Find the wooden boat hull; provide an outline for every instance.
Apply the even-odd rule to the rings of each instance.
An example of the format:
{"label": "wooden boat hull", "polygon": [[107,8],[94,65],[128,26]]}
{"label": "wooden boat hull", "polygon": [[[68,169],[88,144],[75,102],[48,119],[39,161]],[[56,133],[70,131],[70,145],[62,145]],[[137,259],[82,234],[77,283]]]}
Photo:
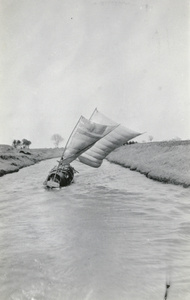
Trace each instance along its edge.
{"label": "wooden boat hull", "polygon": [[45,186],[51,188],[57,188],[66,186],[70,185],[73,181],[74,177],[74,169],[70,166],[60,166],[57,170],[57,167],[56,167],[51,170],[45,182],[44,183]]}

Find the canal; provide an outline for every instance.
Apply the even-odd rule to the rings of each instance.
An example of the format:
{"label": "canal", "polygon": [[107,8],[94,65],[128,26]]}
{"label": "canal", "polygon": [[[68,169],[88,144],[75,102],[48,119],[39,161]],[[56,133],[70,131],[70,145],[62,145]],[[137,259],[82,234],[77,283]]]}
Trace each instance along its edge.
{"label": "canal", "polygon": [[129,300],[164,299],[166,281],[171,284],[168,293],[168,300],[181,299],[186,300],[190,299],[190,190],[182,187],[153,181],[138,173],[105,161],[100,168],[94,169],[76,162],[72,165],[80,172],[75,175],[75,181],[72,185],[58,190],[45,190],[43,183],[49,171],[56,163],[56,159],[44,161],[0,178],[0,300]]}

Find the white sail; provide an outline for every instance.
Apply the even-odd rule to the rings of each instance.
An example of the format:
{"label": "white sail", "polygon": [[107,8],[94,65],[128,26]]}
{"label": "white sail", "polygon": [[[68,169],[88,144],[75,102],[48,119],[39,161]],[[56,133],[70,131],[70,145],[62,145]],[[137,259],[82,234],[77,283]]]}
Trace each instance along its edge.
{"label": "white sail", "polygon": [[99,140],[116,128],[117,125],[112,125],[98,124],[81,116],[69,139],[65,148],[65,150],[62,157],[62,160],[64,164],[68,164],[72,162],[74,160],[80,155],[91,147]]}
{"label": "white sail", "polygon": [[99,167],[102,163],[103,159],[111,152],[118,147],[122,145],[128,141],[129,140],[141,134],[141,133],[136,132],[126,128],[125,127],[118,124],[105,116],[96,109],[90,119],[90,121],[95,122],[106,125],[112,126],[116,126],[114,130],[113,130],[98,141],[89,149],[79,156],[79,161],[83,163],[92,167]]}
{"label": "white sail", "polygon": [[96,108],[90,118],[90,120],[96,123],[101,124],[114,126],[118,126],[119,124],[116,122],[112,120],[97,110],[97,108]]}

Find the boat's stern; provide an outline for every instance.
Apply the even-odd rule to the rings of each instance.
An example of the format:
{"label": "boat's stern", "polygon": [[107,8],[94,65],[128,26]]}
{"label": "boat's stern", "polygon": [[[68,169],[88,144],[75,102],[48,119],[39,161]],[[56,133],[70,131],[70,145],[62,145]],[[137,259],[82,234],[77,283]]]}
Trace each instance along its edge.
{"label": "boat's stern", "polygon": [[57,168],[53,168],[50,172],[45,182],[44,183],[45,186],[49,188],[58,188],[66,186],[72,183],[73,181],[75,171],[74,168],[69,165],[63,165],[65,166],[60,166]]}

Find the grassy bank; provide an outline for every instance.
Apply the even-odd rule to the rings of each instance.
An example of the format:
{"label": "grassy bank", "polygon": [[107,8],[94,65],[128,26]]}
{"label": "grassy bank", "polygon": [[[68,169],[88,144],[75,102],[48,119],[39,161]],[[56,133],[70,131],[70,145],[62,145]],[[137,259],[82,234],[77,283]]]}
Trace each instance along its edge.
{"label": "grassy bank", "polygon": [[[139,172],[145,175],[149,178],[163,182],[182,185],[185,187],[190,187],[190,141],[170,141],[166,142],[156,142],[126,145],[117,149],[106,158],[111,162],[119,164],[123,166]],[[40,161],[52,158],[60,158],[64,148],[57,148],[31,149],[27,150],[23,153],[13,147],[5,145],[0,145],[0,176],[10,173],[19,171],[21,168],[32,165]]]}
{"label": "grassy bank", "polygon": [[57,148],[31,149],[27,149],[19,150],[7,145],[0,145],[0,176],[2,176],[9,173],[18,172],[21,168],[29,166],[43,160],[60,157],[63,151],[63,148]]}
{"label": "grassy bank", "polygon": [[179,141],[157,142],[138,144],[125,145],[117,149],[113,152],[107,157],[109,161],[119,164],[123,166],[139,172],[146,175],[148,178],[156,180],[167,183],[177,184],[182,185],[185,187],[190,187],[190,140],[186,141]]}

